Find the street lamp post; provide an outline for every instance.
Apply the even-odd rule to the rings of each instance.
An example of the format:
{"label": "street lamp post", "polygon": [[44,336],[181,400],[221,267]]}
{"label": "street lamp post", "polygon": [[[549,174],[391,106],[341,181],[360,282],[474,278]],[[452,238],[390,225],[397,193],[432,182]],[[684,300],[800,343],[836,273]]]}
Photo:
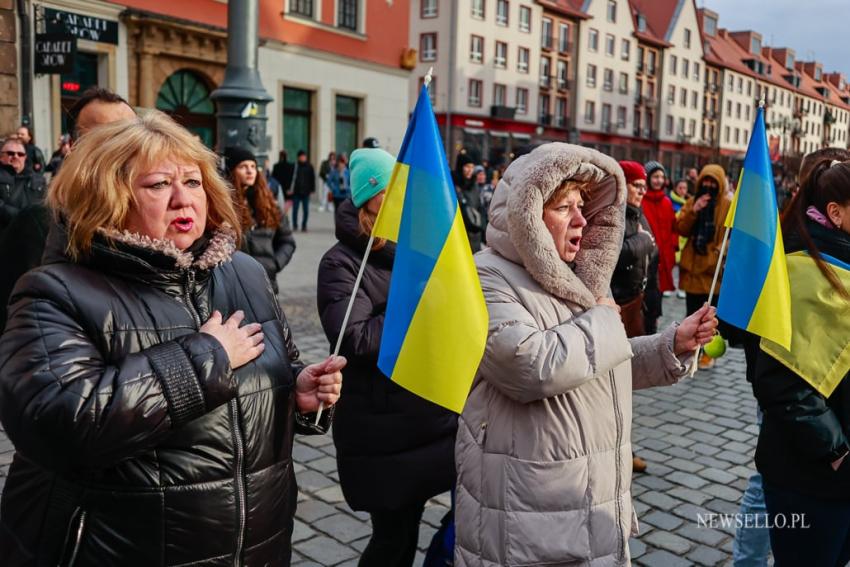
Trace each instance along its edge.
{"label": "street lamp post", "polygon": [[227,147],[238,146],[253,152],[257,158],[259,166],[263,167],[268,150],[266,131],[266,105],[273,100],[262,85],[258,68],[258,0],[242,0],[228,2],[228,60],[222,85],[209,96],[217,105],[217,134],[219,152],[223,152]]}

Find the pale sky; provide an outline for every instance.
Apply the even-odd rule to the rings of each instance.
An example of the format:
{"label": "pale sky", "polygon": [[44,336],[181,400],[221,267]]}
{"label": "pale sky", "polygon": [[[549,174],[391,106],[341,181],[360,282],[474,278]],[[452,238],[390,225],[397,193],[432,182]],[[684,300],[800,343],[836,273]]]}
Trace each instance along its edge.
{"label": "pale sky", "polygon": [[850,22],[850,0],[696,0],[697,8],[704,7],[719,13],[719,26],[734,31],[751,29],[763,35],[763,45],[794,48],[797,60],[818,60],[824,63],[824,72],[841,71],[850,79],[850,34],[847,29]]}

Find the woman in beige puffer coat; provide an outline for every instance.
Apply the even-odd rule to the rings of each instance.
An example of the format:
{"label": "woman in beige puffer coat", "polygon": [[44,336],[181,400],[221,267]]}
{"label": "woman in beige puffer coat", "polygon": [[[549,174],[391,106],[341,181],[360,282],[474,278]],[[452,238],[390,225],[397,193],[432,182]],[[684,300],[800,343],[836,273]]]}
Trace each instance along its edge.
{"label": "woman in beige puffer coat", "polygon": [[[626,188],[622,171],[614,160],[594,150],[555,142],[540,147],[511,164],[493,196],[487,238],[489,248],[474,256],[490,316],[486,350],[460,421],[457,439],[456,564],[461,567],[528,566],[629,565],[628,537],[638,529],[630,498],[632,390],[674,383],[686,374],[692,350],[711,339],[717,322],[708,307],[657,335],[628,339],[608,291],[623,238]],[[563,192],[565,180],[583,184],[585,206],[581,211],[578,191]]]}

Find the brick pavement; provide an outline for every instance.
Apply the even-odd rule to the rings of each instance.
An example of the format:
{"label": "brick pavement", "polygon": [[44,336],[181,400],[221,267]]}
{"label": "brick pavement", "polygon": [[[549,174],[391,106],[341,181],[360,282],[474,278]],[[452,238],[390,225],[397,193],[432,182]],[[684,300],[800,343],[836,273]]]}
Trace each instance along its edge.
{"label": "brick pavement", "polygon": [[[743,352],[731,349],[717,366],[675,386],[635,392],[633,441],[637,452],[650,463],[646,473],[634,477],[633,493],[642,533],[630,543],[635,564],[649,567],[729,564],[733,531],[697,527],[696,514],[702,512],[735,513],[748,477],[753,471],[752,457],[756,440],[755,403],[745,378]],[[330,436],[298,438],[294,450],[295,467],[300,489],[293,544],[294,566],[354,566],[371,533],[368,515],[351,511],[344,502],[338,483],[334,447]],[[293,326],[297,343],[306,361],[318,361],[328,353],[328,346],[317,320],[315,304],[315,272],[320,254],[332,244],[331,214],[311,214],[311,232],[297,235],[299,246],[294,261],[280,276],[282,304]],[[424,514],[416,565],[422,565],[422,553],[450,503],[447,494],[429,501]],[[7,438],[0,432],[0,487],[4,483],[13,449]],[[680,317],[684,308],[684,300],[665,299],[666,317]]]}

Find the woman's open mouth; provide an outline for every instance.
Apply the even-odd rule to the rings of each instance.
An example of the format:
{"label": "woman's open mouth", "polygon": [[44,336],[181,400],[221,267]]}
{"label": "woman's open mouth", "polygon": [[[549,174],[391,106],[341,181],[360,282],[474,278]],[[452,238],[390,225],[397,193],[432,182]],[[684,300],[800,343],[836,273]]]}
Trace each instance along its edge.
{"label": "woman's open mouth", "polygon": [[194,225],[194,219],[187,217],[182,217],[174,220],[171,224],[180,232],[187,232],[191,231]]}
{"label": "woman's open mouth", "polygon": [[581,236],[576,236],[568,240],[568,244],[571,252],[575,252],[579,251],[582,238]]}

